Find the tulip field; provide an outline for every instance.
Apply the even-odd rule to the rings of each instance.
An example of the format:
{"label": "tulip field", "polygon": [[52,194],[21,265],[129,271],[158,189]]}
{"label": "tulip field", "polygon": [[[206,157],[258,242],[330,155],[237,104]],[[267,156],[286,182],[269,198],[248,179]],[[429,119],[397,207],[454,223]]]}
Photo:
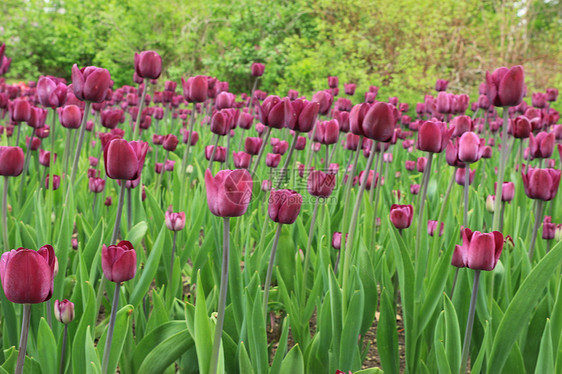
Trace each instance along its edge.
{"label": "tulip field", "polygon": [[[162,80],[163,62],[158,52],[149,50],[135,54],[133,79],[124,87],[114,84],[110,71],[102,67],[73,65],[68,79],[44,75],[26,83],[0,79],[0,137],[1,215],[0,374],[109,373],[373,374],[380,373],[562,373],[562,210],[558,208],[562,159],[562,127],[557,107],[558,89],[544,87],[543,92],[527,92],[524,66],[502,67],[486,72],[472,94],[449,89],[447,80],[440,79],[414,102],[403,102],[400,97],[381,97],[378,86],[361,87],[329,75],[321,88],[308,97],[293,89],[279,96],[260,91],[260,82],[268,73],[267,64],[256,62],[247,67],[254,86],[246,92],[230,92],[229,83],[207,75],[186,75],[179,81]],[[11,69],[10,46],[0,46],[0,77]]]}

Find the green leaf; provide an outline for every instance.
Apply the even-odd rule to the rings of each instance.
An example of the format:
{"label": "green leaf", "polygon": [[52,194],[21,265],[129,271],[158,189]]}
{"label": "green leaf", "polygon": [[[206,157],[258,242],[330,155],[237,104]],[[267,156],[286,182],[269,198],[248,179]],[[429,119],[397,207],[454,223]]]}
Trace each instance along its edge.
{"label": "green leaf", "polygon": [[166,226],[163,224],[156,240],[152,248],[139,280],[136,284],[129,299],[129,303],[135,307],[137,307],[146,293],[147,293],[156,274],[161,257],[163,246],[165,239],[165,234]]}
{"label": "green leaf", "polygon": [[255,373],[253,368],[249,357],[245,347],[244,342],[241,342],[239,353],[239,361],[240,373],[248,374],[252,374]]}
{"label": "green leaf", "polygon": [[270,374],[280,374],[280,370],[282,361],[285,355],[287,348],[287,344],[289,328],[289,315],[283,320],[281,337],[279,340],[278,347],[271,367]]}
{"label": "green leaf", "polygon": [[298,344],[296,344],[289,352],[281,364],[281,368],[280,372],[284,374],[285,373],[298,374],[304,374],[304,361]]}
{"label": "green leaf", "polygon": [[445,333],[445,342],[446,354],[450,366],[450,370],[452,373],[456,373],[460,370],[462,349],[461,346],[461,337],[458,319],[454,306],[449,298],[446,294],[443,294],[444,303]]}
{"label": "green leaf", "polygon": [[74,374],[83,374],[87,364],[86,357],[86,353],[84,349],[84,340],[92,338],[89,334],[89,327],[95,325],[95,319],[97,315],[97,307],[96,296],[93,289],[89,283],[88,285],[88,293],[89,295],[87,304],[75,334],[72,346],[72,368]]}
{"label": "green leaf", "polygon": [[133,226],[129,232],[128,231],[127,240],[132,243],[134,248],[135,248],[139,247],[142,240],[146,234],[148,227],[146,223],[147,222],[142,221]]}
{"label": "green leaf", "polygon": [[57,370],[57,344],[54,336],[45,318],[41,318],[39,326],[37,341],[37,359],[41,366],[44,373],[55,373]]}
{"label": "green leaf", "polygon": [[535,369],[535,374],[550,373],[554,373],[554,357],[552,345],[552,339],[550,325],[550,321],[551,320],[547,319],[540,346],[540,349]]}
{"label": "green leaf", "polygon": [[542,292],[555,272],[562,260],[562,246],[559,242],[533,269],[530,274],[526,277],[519,290],[508,307],[501,321],[495,336],[491,354],[488,364],[488,373],[497,373],[501,372],[515,341],[522,330],[527,324],[532,311],[538,300],[542,296]]}
{"label": "green leaf", "polygon": [[447,356],[444,344],[445,337],[444,336],[444,313],[446,312],[441,312],[438,318],[435,330],[434,331],[434,347],[436,358],[437,367],[440,374],[447,373],[451,373],[450,365]]}
{"label": "green leaf", "polygon": [[393,306],[393,297],[386,287],[381,294],[380,316],[377,326],[377,345],[382,367],[385,372],[390,374],[399,373],[398,335],[396,325],[396,317],[395,310]]}
{"label": "green leaf", "polygon": [[199,365],[199,369],[200,373],[205,373],[209,372],[211,358],[213,345],[213,332],[208,315],[206,304],[205,296],[200,275],[198,271],[197,278],[197,296],[195,309],[194,332],[194,340],[197,353],[197,357]]}
{"label": "green leaf", "polygon": [[[115,372],[120,358],[130,325],[130,318],[134,308],[132,305],[126,305],[117,312],[115,320],[114,334],[111,343],[111,348],[108,367],[108,373],[113,373]],[[101,356],[102,351],[101,347],[105,348],[107,336],[107,329],[99,340],[98,345],[100,348],[98,351]]]}
{"label": "green leaf", "polygon": [[[92,336],[90,326],[87,327],[87,332],[85,336],[85,358],[87,373],[97,374],[101,372],[101,366],[98,355],[94,346],[94,342]],[[108,368],[108,373],[112,373],[111,372]],[[115,372],[115,369],[112,371]]]}
{"label": "green leaf", "polygon": [[193,340],[186,327],[184,321],[180,324],[184,326],[182,330],[170,336],[166,339],[155,344],[154,340],[149,342],[154,345],[144,359],[138,371],[138,374],[142,374],[163,373],[165,369],[171,365],[185,353],[194,346]]}

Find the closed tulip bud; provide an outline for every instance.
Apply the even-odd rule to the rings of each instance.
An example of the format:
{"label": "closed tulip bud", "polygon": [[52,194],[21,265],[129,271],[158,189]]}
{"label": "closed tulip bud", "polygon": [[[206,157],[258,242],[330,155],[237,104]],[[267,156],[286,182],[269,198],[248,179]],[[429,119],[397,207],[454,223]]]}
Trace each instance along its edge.
{"label": "closed tulip bud", "polygon": [[22,99],[15,99],[10,105],[11,118],[13,122],[26,122],[30,120],[32,110],[32,106],[29,102]]}
{"label": "closed tulip bud", "polygon": [[0,146],[0,175],[5,176],[11,176],[13,177],[18,176],[22,173],[24,164],[24,155],[23,151],[20,147],[10,146]]}
{"label": "closed tulip bud", "polygon": [[467,164],[477,162],[480,158],[481,154],[480,139],[475,133],[471,132],[465,132],[460,138],[458,144],[458,159],[462,162]]}
{"label": "closed tulip bud", "polygon": [[298,91],[291,89],[289,90],[287,95],[290,100],[293,101],[297,99],[299,95]]}
{"label": "closed tulip bud", "polygon": [[418,184],[413,184],[410,186],[410,190],[411,194],[416,195],[418,195],[420,190],[420,185]]}
{"label": "closed tulip bud", "polygon": [[268,213],[270,218],[275,222],[283,224],[290,224],[294,223],[300,212],[302,204],[302,196],[295,191],[286,189],[281,190],[272,190],[268,202]]}
{"label": "closed tulip bud", "polygon": [[408,160],[405,161],[405,166],[406,170],[411,171],[415,170],[416,168],[416,161]]}
{"label": "closed tulip bud", "polygon": [[339,84],[339,80],[337,76],[328,76],[327,81],[328,79],[328,86],[331,88],[337,88]]}
{"label": "closed tulip bud", "polygon": [[537,92],[532,94],[532,105],[536,108],[545,108],[547,105],[547,95],[544,93]]}
{"label": "closed tulip bud", "polygon": [[492,158],[492,150],[491,146],[483,146],[485,147],[481,147],[481,158],[484,159],[488,159]]}
{"label": "closed tulip bud", "polygon": [[164,136],[156,134],[153,134],[152,139],[153,144],[156,145],[162,145],[164,138]]}
{"label": "closed tulip bud", "polygon": [[354,95],[356,88],[356,84],[352,83],[345,83],[344,86],[344,90],[345,94],[352,96]]}
{"label": "closed tulip bud", "polygon": [[525,116],[519,116],[514,120],[510,122],[511,132],[515,138],[524,139],[530,136],[532,130],[532,126],[530,120]]}
{"label": "closed tulip bud", "polygon": [[381,142],[387,142],[391,140],[394,134],[394,131],[397,119],[394,113],[392,105],[380,102],[376,102],[367,112],[361,125],[364,136],[373,140]]}
{"label": "closed tulip bud", "polygon": [[60,302],[59,300],[55,300],[54,307],[54,311],[55,319],[64,324],[68,324],[74,320],[75,315],[74,304],[66,299]]}
{"label": "closed tulip bud", "polygon": [[241,169],[248,169],[249,166],[251,161],[251,157],[252,157],[249,153],[243,152],[232,152],[235,167]]}
{"label": "closed tulip bud", "polygon": [[251,64],[251,75],[255,77],[261,77],[264,73],[265,68],[264,64],[255,62]]}
{"label": "closed tulip bud", "polygon": [[105,201],[104,204],[106,206],[111,206],[112,204],[112,197],[110,196],[108,196]]}
{"label": "closed tulip bud", "polygon": [[500,257],[503,247],[504,239],[502,234],[497,231],[490,233],[481,233],[477,231],[473,232],[470,229],[466,228],[462,230],[463,244],[455,247],[452,260],[452,265],[458,267],[467,267],[476,270],[483,270],[490,271],[494,269]]}
{"label": "closed tulip bud", "polygon": [[174,160],[166,160],[164,164],[164,170],[167,171],[172,171],[174,170],[175,162]]}
{"label": "closed tulip bud", "polygon": [[74,105],[67,105],[64,107],[58,109],[59,119],[62,126],[69,129],[75,129],[79,128],[82,120],[82,111],[78,106]]}
{"label": "closed tulip bud", "polygon": [[[194,131],[192,134],[191,139],[191,146],[195,146],[197,144],[199,137],[198,133]],[[189,140],[189,131],[185,130],[184,132],[183,130],[183,135],[182,139],[184,144],[187,144]]]}
{"label": "closed tulip bud", "polygon": [[31,115],[27,123],[30,127],[37,129],[44,127],[46,122],[47,110],[41,108],[33,107],[31,109]]}
{"label": "closed tulip bud", "polygon": [[167,228],[172,231],[180,231],[185,227],[185,223],[186,219],[185,216],[185,212],[181,212],[175,213],[171,211],[171,205],[169,209],[165,212],[165,223]]}
{"label": "closed tulip bud", "polygon": [[[42,165],[46,167],[48,167],[50,166],[51,158],[51,152],[41,149],[40,151],[39,149],[39,163]],[[57,161],[56,160],[57,154],[55,153],[53,158],[53,162]]]}
{"label": "closed tulip bud", "polygon": [[426,121],[420,126],[417,141],[417,148],[420,150],[432,153],[440,153],[446,148],[450,138],[453,134],[454,128],[447,129],[446,125],[442,122]]}
{"label": "closed tulip bud", "polygon": [[307,139],[303,136],[298,136],[295,147],[296,150],[304,150],[306,146]]}
{"label": "closed tulip bud", "polygon": [[485,203],[486,210],[490,213],[494,213],[494,208],[495,208],[494,204],[495,200],[495,196],[493,195],[488,195],[486,199],[486,205]]}
{"label": "closed tulip bud", "polygon": [[138,76],[142,78],[155,79],[159,78],[161,74],[162,70],[162,58],[157,52],[153,51],[144,51],[139,54],[135,53],[134,60],[135,71]]}
{"label": "closed tulip bud", "polygon": [[477,102],[478,108],[485,110],[488,110],[490,106],[490,102],[487,96],[485,95],[480,95]]}
{"label": "closed tulip bud", "polygon": [[352,133],[347,133],[346,136],[345,148],[349,150],[355,151],[357,148],[359,144],[360,138],[361,137]]}
{"label": "closed tulip bud", "polygon": [[326,198],[330,196],[335,186],[335,174],[328,174],[318,170],[314,170],[309,174],[307,186],[309,194],[318,197]]}
{"label": "closed tulip bud", "polygon": [[94,177],[90,177],[89,180],[88,187],[89,185],[89,190],[94,193],[99,193],[103,192],[105,185],[105,180],[101,178]]}
{"label": "closed tulip bud", "polygon": [[276,168],[279,164],[281,159],[281,155],[280,154],[276,154],[268,153],[266,156],[266,166],[272,168]]}
{"label": "closed tulip bud", "polygon": [[137,260],[135,251],[132,244],[128,241],[122,241],[115,245],[110,245],[109,247],[104,244],[102,247],[102,268],[104,275],[109,281],[117,283],[124,282],[134,278],[136,273]]}
{"label": "closed tulip bud", "polygon": [[247,113],[241,113],[238,118],[237,126],[243,129],[250,129],[252,125],[254,118],[251,114]]}
{"label": "closed tulip bud", "polygon": [[104,161],[106,173],[109,178],[121,180],[135,180],[140,176],[148,149],[148,142],[133,141],[129,142],[122,139],[113,139],[104,145],[102,140],[104,157]]}
{"label": "closed tulip bud", "polygon": [[451,104],[450,95],[445,92],[439,92],[439,93],[436,100],[437,110],[440,113],[450,113],[451,111]]}
{"label": "closed tulip bud", "polygon": [[34,151],[38,150],[41,145],[41,139],[37,137],[34,137],[32,140],[30,137],[26,136],[26,145],[28,148],[29,146],[31,150]]}
{"label": "closed tulip bud", "polygon": [[425,157],[419,157],[416,162],[416,167],[417,171],[421,173],[424,172],[425,169],[427,164],[427,158]]}
{"label": "closed tulip bud", "polygon": [[[226,148],[218,145],[214,155],[214,162],[221,162],[219,163],[225,162],[226,156]],[[205,147],[205,156],[207,160],[210,160],[215,146],[214,145],[210,145]]]}
{"label": "closed tulip bud", "polygon": [[473,131],[473,123],[471,117],[464,115],[454,117],[451,123],[451,127],[455,129],[454,130],[452,136],[455,137],[459,137],[466,132]]}
{"label": "closed tulip bud", "polygon": [[499,107],[509,107],[518,105],[521,102],[525,92],[524,83],[524,72],[522,66],[515,66],[509,69],[505,67],[497,68],[491,75],[488,71],[486,74],[486,93],[492,105]]}
{"label": "closed tulip bud", "polygon": [[108,70],[106,69],[90,66],[79,69],[75,63],[72,69],[72,84],[74,93],[77,98],[83,101],[89,101],[95,103],[99,103],[104,101],[111,82],[111,78]]}
{"label": "closed tulip bud", "polygon": [[227,92],[222,92],[217,95],[217,96],[215,100],[215,104],[217,109],[221,110],[222,109],[230,108],[234,105],[235,99],[235,95],[231,93]]}
{"label": "closed tulip bud", "polygon": [[169,134],[164,137],[162,145],[165,150],[173,152],[176,148],[178,143],[178,139],[176,135],[172,134]]}
{"label": "closed tulip bud", "polygon": [[413,205],[402,205],[392,204],[390,211],[390,219],[393,224],[397,229],[401,230],[410,227],[412,221],[413,215]]}
{"label": "closed tulip bud", "polygon": [[53,283],[55,271],[56,256],[52,245],[45,245],[37,251],[23,248],[20,248],[3,253],[0,260],[0,277],[2,285],[6,298],[13,303],[24,304],[34,304],[41,303],[50,299],[53,292]]}
{"label": "closed tulip bud", "polygon": [[506,202],[510,202],[513,200],[514,196],[514,190],[515,186],[513,182],[503,182],[502,187],[502,193],[501,198],[502,196],[502,201]]}
{"label": "closed tulip bud", "polygon": [[433,236],[434,236],[436,230],[437,230],[438,225],[439,227],[438,235],[441,236],[443,235],[444,225],[444,224],[442,221],[439,226],[439,224],[437,221],[433,220],[429,220],[428,223],[428,235]]}
{"label": "closed tulip bud", "polygon": [[249,137],[245,139],[244,145],[245,151],[251,155],[255,155],[259,154],[263,141],[261,138],[255,137]]}
{"label": "closed tulip bud", "polygon": [[522,170],[522,176],[525,192],[529,198],[542,200],[543,201],[551,201],[556,195],[560,183],[561,171],[554,169],[537,169],[529,167],[526,174]]}
{"label": "closed tulip bud", "polygon": [[205,173],[205,180],[208,206],[212,214],[221,217],[237,217],[243,215],[246,211],[251,200],[253,183],[250,173],[244,169],[230,170],[220,170],[214,178],[211,172],[208,168]]}
{"label": "closed tulip bud", "polygon": [[[334,232],[332,239],[332,247],[337,250],[340,250],[342,245],[342,233],[340,232]],[[346,239],[348,238],[348,234],[346,234]],[[344,244],[345,247],[345,241],[343,244]]]}
{"label": "closed tulip bud", "polygon": [[208,97],[209,85],[208,80],[206,76],[198,75],[200,76],[191,77],[186,81],[182,76],[182,80],[183,94],[185,99],[189,102],[201,103],[205,101]]}
{"label": "closed tulip bud", "polygon": [[58,83],[53,77],[43,76],[38,80],[36,92],[39,101],[44,107],[51,108],[61,107],[65,103],[67,94],[67,86],[63,83]]}
{"label": "closed tulip bud", "polygon": [[52,175],[54,176],[51,178],[49,174],[48,173],[45,179],[45,189],[49,189],[50,184],[52,178],[53,183],[53,190],[57,190],[60,186],[60,176],[56,175]]}
{"label": "closed tulip bud", "polygon": [[263,180],[261,186],[261,190],[265,192],[270,191],[272,188],[272,184],[270,180]]}
{"label": "closed tulip bud", "polygon": [[78,244],[79,244],[77,239],[76,238],[72,238],[71,241],[71,245],[74,250],[77,250],[78,248]]}
{"label": "closed tulip bud", "polygon": [[449,82],[448,80],[438,79],[437,80],[435,86],[435,90],[439,92],[444,91],[446,91]]}
{"label": "closed tulip bud", "polygon": [[333,97],[329,92],[325,91],[319,91],[314,94],[312,98],[312,102],[315,102],[319,104],[319,113],[323,115],[327,115],[329,112],[332,105],[333,99]]}
{"label": "closed tulip bud", "polygon": [[547,158],[551,156],[553,152],[554,148],[555,141],[555,137],[554,133],[539,132],[535,138],[531,132],[529,138],[529,145],[530,153],[533,158]]}
{"label": "closed tulip bud", "polygon": [[[455,172],[455,180],[458,185],[463,186],[464,186],[465,182],[465,169],[463,168],[457,168]],[[469,184],[470,186],[473,182],[476,171],[477,170],[472,170],[470,171],[469,172]],[[468,165],[465,167],[469,167]]]}
{"label": "closed tulip bud", "polygon": [[548,88],[546,91],[546,93],[547,101],[552,102],[558,101],[557,100],[557,98],[559,93],[558,89],[554,88]]}
{"label": "closed tulip bud", "polygon": [[549,216],[545,216],[543,222],[543,224],[542,239],[546,240],[550,240],[555,238],[556,234],[556,229],[557,225],[553,223],[552,224],[551,217]]}
{"label": "closed tulip bud", "polygon": [[328,121],[324,121],[318,123],[314,139],[319,142],[327,145],[336,143],[338,139],[339,135],[339,125],[337,120],[330,120]]}
{"label": "closed tulip bud", "polygon": [[101,112],[101,122],[102,126],[109,129],[113,129],[117,127],[119,123],[123,122],[125,117],[123,111],[119,109],[109,109]]}

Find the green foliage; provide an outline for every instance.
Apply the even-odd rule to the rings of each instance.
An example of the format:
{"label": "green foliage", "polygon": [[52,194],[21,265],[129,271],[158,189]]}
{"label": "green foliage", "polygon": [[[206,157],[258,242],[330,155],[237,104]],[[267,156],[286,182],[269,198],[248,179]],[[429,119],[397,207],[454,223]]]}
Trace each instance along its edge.
{"label": "green foliage", "polygon": [[436,77],[449,78],[452,91],[474,93],[486,70],[502,65],[524,64],[529,88],[541,90],[562,83],[559,63],[562,52],[559,36],[562,26],[559,21],[561,9],[560,1],[507,2],[438,0],[361,1],[357,0],[286,0],[278,1],[250,0],[226,2],[219,0],[173,0],[169,1],[121,0],[30,0],[25,2],[9,0],[0,5],[0,40],[7,43],[7,55],[14,58],[8,78],[31,80],[42,74],[50,74],[69,78],[72,64],[102,66],[109,69],[117,85],[131,83],[134,53],[153,48],[163,56],[164,78],[178,81],[182,75],[207,74],[229,82],[232,92],[249,91],[253,82],[248,69],[253,60],[266,63],[266,73],[261,79],[261,89],[282,94],[293,87],[306,94],[326,87],[327,75],[339,75],[341,83],[350,81],[358,84],[357,97],[361,97],[369,85],[381,86],[380,98],[398,95],[404,102],[418,100],[421,93],[431,92]]}

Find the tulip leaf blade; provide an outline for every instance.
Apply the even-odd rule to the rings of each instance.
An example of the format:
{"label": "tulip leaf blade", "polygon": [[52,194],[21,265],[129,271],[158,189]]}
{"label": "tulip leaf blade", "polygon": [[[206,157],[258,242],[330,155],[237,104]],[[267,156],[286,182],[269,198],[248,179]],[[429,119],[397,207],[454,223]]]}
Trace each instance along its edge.
{"label": "tulip leaf blade", "polygon": [[547,319],[541,341],[540,348],[535,369],[535,374],[548,373],[554,373],[554,356],[552,346],[551,326],[550,319]]}
{"label": "tulip leaf blade", "polygon": [[388,289],[389,288],[384,288],[381,293],[380,315],[377,327],[377,347],[383,369],[385,373],[393,374],[394,373],[399,373],[398,335],[396,325],[396,317],[395,310],[393,306],[393,298]]}
{"label": "tulip leaf blade", "polygon": [[530,274],[526,277],[521,286],[509,305],[501,321],[495,336],[490,357],[488,361],[488,368],[487,372],[494,373],[500,372],[504,366],[515,342],[522,329],[526,326],[531,315],[531,313],[548,282],[553,275],[562,260],[562,246],[559,242],[548,254],[544,256],[540,262],[535,265]]}
{"label": "tulip leaf blade", "polygon": [[280,371],[281,373],[304,374],[304,362],[301,350],[298,343],[289,351],[289,352],[282,362]]}
{"label": "tulip leaf blade", "polygon": [[54,335],[45,318],[41,318],[39,325],[37,344],[37,359],[44,373],[53,373],[57,372],[57,344]]}
{"label": "tulip leaf blade", "polygon": [[154,345],[153,349],[146,355],[138,370],[138,374],[162,373],[179,358],[183,354],[193,347],[194,343],[192,337],[182,321],[183,329]]}
{"label": "tulip leaf blade", "polygon": [[[111,343],[111,350],[109,358],[108,373],[115,373],[128,333],[129,334],[130,329],[130,319],[134,309],[132,305],[127,305],[117,311],[116,315],[113,339]],[[98,353],[101,357],[103,353],[101,347],[105,347],[105,343],[107,338],[107,331],[106,329],[98,342]]]}
{"label": "tulip leaf blade", "polygon": [[135,286],[128,302],[134,307],[137,307],[142,300],[143,296],[147,293],[156,274],[161,257],[165,239],[165,233],[166,227],[163,223],[161,229],[155,241],[143,270],[140,278]]}

